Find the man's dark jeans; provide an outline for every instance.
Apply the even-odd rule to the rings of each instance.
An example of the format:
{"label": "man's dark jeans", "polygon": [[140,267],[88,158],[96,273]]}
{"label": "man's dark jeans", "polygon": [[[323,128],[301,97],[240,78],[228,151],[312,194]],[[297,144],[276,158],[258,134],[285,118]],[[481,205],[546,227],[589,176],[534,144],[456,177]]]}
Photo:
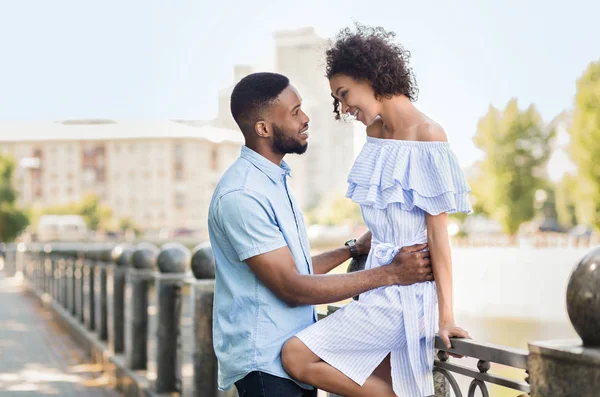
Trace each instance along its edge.
{"label": "man's dark jeans", "polygon": [[262,372],[255,371],[250,373],[245,377],[235,383],[238,393],[240,397],[317,397],[317,389],[309,390],[303,389],[293,381],[275,376]]}

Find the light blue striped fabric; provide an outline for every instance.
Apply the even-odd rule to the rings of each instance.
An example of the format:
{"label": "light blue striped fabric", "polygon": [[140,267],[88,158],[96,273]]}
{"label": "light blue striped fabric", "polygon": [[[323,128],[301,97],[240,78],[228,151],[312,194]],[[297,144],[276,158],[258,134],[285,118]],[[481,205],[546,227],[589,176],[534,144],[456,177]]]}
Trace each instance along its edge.
{"label": "light blue striped fabric", "polygon": [[[302,331],[297,335],[314,353],[356,382],[361,386],[386,356],[391,353],[392,378],[395,393],[404,397],[430,396],[434,394],[432,373],[434,354],[434,340],[438,325],[437,296],[434,281],[413,285],[381,288],[361,294],[359,301],[350,303],[333,314]],[[389,264],[401,247],[427,242],[426,213],[433,214],[461,212],[472,213],[468,196],[470,189],[456,159],[447,142],[424,142],[381,139],[368,137],[367,142],[357,158],[349,175],[347,196],[360,205],[365,222],[373,234],[372,248],[367,261],[367,269]]]}

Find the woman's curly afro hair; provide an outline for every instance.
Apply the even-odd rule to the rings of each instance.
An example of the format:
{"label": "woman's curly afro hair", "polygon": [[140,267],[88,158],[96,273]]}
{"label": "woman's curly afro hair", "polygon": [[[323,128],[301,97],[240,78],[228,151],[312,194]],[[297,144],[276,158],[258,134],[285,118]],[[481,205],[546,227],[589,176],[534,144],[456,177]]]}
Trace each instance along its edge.
{"label": "woman's curly afro hair", "polygon": [[[394,41],[395,33],[386,31],[381,27],[372,27],[356,24],[355,30],[348,28],[341,30],[336,36],[334,41],[326,52],[326,77],[330,79],[337,74],[344,74],[356,80],[367,80],[373,87],[376,98],[384,97],[389,98],[395,95],[404,95],[412,101],[416,101],[418,94],[418,89],[413,72],[409,65],[410,52]],[[336,119],[340,119],[340,101],[334,98],[333,106]]]}

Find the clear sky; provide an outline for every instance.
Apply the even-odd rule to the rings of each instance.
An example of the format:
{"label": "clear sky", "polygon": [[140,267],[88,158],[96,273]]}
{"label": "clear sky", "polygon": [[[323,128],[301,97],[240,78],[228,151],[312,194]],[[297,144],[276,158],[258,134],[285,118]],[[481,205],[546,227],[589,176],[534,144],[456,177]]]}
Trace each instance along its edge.
{"label": "clear sky", "polygon": [[600,59],[599,0],[522,0],[406,1],[339,1],[309,0],[298,1],[234,0],[124,0],[83,1],[79,0],[0,0],[0,120],[53,120],[69,118],[102,117],[120,119],[162,119],[166,118],[209,119],[215,117],[218,90],[232,83],[232,64],[250,64],[259,69],[273,69],[273,31],[311,26],[323,37],[331,37],[339,29],[355,21],[394,30],[405,47],[412,52],[412,62],[420,88],[419,107],[444,126],[462,163],[470,164],[480,155],[471,143],[477,121],[491,104],[502,108],[511,97],[517,97],[522,108],[534,103],[546,121],[573,105],[576,80],[591,61]]}

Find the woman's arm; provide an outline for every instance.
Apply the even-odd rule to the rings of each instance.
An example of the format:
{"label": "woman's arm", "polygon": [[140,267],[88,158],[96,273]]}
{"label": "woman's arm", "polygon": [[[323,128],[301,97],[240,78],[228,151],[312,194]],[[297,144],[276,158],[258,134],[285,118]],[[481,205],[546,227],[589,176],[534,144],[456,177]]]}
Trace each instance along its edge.
{"label": "woman's arm", "polygon": [[449,238],[447,228],[447,214],[443,213],[438,215],[433,215],[427,214],[428,245],[429,245],[432,266],[437,288],[439,315],[439,336],[443,339],[446,346],[451,349],[450,337],[461,337],[468,338],[469,336],[467,332],[456,326],[455,322],[453,306],[452,275],[452,264]]}
{"label": "woman's arm", "polygon": [[[325,274],[346,261],[351,258],[349,247],[342,247],[322,253],[312,257],[312,259],[314,274]],[[359,255],[365,255],[369,253],[371,246],[371,241],[372,235],[370,231],[368,231],[356,240],[356,248]]]}

